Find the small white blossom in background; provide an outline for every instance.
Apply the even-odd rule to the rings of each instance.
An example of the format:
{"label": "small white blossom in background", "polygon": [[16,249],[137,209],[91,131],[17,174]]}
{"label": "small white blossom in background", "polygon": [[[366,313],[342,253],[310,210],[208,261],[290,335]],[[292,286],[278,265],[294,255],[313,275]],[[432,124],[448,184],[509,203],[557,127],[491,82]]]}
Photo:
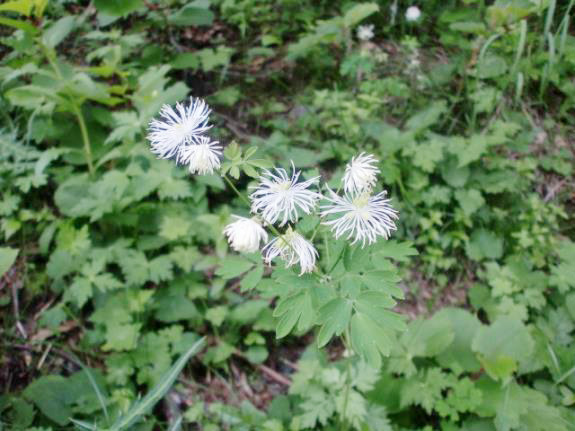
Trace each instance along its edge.
{"label": "small white blossom in background", "polygon": [[395,222],[398,218],[398,213],[391,205],[385,191],[374,195],[367,191],[360,194],[340,196],[329,189],[330,195],[326,199],[329,203],[321,207],[321,217],[334,218],[323,223],[331,228],[336,239],[344,235],[347,240],[352,240],[351,245],[361,241],[362,246],[376,242],[380,236],[387,240],[396,227]]}
{"label": "small white blossom in background", "polygon": [[357,28],[357,32],[356,32],[358,40],[367,41],[371,40],[374,36],[374,25],[370,24],[371,25],[361,25]]}
{"label": "small white blossom in background", "polygon": [[314,246],[301,235],[289,227],[286,232],[282,235],[273,239],[266,245],[262,251],[264,258],[264,262],[269,265],[273,259],[279,256],[284,262],[286,267],[290,267],[299,263],[300,265],[300,275],[311,272],[315,269],[315,265],[318,253]]}
{"label": "small white blossom in background", "polygon": [[265,169],[263,174],[259,179],[260,183],[255,190],[250,196],[252,203],[252,212],[256,214],[261,214],[264,221],[270,224],[274,224],[279,221],[279,226],[284,226],[288,221],[294,223],[298,218],[298,210],[308,215],[312,212],[320,195],[309,188],[317,184],[319,176],[306,181],[298,182],[301,172],[296,170],[292,161],[292,172],[291,177],[286,170],[282,168],[275,168],[273,173]]}
{"label": "small white blossom in background", "polygon": [[344,184],[344,189],[346,193],[360,193],[374,186],[377,180],[377,174],[381,171],[375,166],[379,161],[369,154],[361,153],[359,156],[355,157],[347,164],[343,180]]}
{"label": "small white blossom in background", "polygon": [[252,218],[247,218],[234,215],[232,217],[236,220],[225,227],[224,233],[228,238],[229,243],[232,249],[239,252],[253,253],[259,250],[261,242],[266,242],[268,238],[268,234],[258,221],[257,221]]}
{"label": "small white blossom in background", "polygon": [[217,141],[211,141],[210,137],[201,136],[196,143],[184,146],[180,150],[178,157],[178,163],[188,165],[190,173],[203,175],[208,174],[213,174],[214,170],[218,170],[220,167],[220,157],[222,153],[222,148]]}
{"label": "small white blossom in background", "polygon": [[412,22],[419,20],[421,13],[420,9],[416,6],[410,6],[406,11],[405,17],[407,21]]}
{"label": "small white blossom in background", "polygon": [[152,120],[149,125],[149,132],[147,137],[151,144],[151,151],[157,156],[164,159],[179,158],[180,151],[186,146],[194,143],[200,139],[205,132],[209,130],[211,126],[207,124],[211,110],[202,99],[191,97],[188,105],[178,103],[173,107],[169,105],[164,105],[158,115],[162,118]]}

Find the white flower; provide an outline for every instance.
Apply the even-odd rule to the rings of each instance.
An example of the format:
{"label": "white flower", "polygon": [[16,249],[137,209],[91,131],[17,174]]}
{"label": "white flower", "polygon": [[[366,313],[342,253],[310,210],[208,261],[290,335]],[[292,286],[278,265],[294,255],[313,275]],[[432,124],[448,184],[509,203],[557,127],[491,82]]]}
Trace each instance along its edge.
{"label": "white flower", "polygon": [[357,29],[357,38],[363,41],[367,41],[371,40],[374,36],[374,25],[370,24],[371,25],[360,25]]}
{"label": "white flower", "polygon": [[362,153],[358,156],[353,158],[346,166],[345,174],[343,179],[344,183],[344,189],[346,193],[359,193],[374,186],[377,180],[377,174],[381,171],[375,166],[379,161],[369,154]]}
{"label": "white flower", "polygon": [[252,218],[247,218],[234,215],[232,217],[237,220],[225,227],[224,233],[228,238],[229,243],[232,249],[239,252],[244,252],[251,253],[256,252],[259,248],[260,242],[266,242],[269,236],[260,223]]}
{"label": "white flower", "polygon": [[211,110],[202,99],[190,97],[190,103],[186,105],[179,103],[175,104],[175,109],[169,105],[164,105],[159,113],[160,119],[155,119],[149,123],[149,128],[148,139],[151,143],[151,151],[160,158],[167,159],[178,157],[181,150],[184,146],[195,142],[208,130],[212,127],[207,124]]}
{"label": "white flower", "polygon": [[386,191],[373,195],[368,191],[358,194],[346,194],[343,198],[329,189],[330,196],[326,198],[330,203],[321,206],[321,217],[331,218],[322,224],[329,226],[337,239],[341,236],[346,236],[347,241],[353,238],[352,245],[360,241],[363,248],[366,242],[370,244],[375,242],[380,237],[387,239],[396,228],[394,220],[398,220],[398,213],[391,205],[389,199],[385,199]]}
{"label": "white flower", "polygon": [[300,275],[311,272],[315,269],[315,264],[318,253],[314,246],[301,235],[289,227],[287,231],[282,235],[273,239],[266,245],[262,251],[265,263],[270,264],[273,259],[279,256],[285,262],[286,268],[299,263],[301,268]]}
{"label": "white flower", "polygon": [[416,6],[410,6],[406,11],[406,15],[405,13],[406,20],[411,22],[416,21],[420,18],[421,14],[421,13],[420,9]]}
{"label": "white flower", "polygon": [[220,157],[222,153],[222,148],[217,141],[212,142],[209,137],[203,136],[198,138],[198,142],[184,146],[180,149],[178,157],[178,163],[188,165],[190,173],[194,174],[197,173],[201,175],[207,174],[211,174],[220,167]]}
{"label": "white flower", "polygon": [[265,169],[263,175],[259,177],[260,183],[249,197],[252,201],[252,212],[261,214],[265,222],[270,224],[274,224],[280,220],[280,226],[285,225],[288,221],[293,222],[297,221],[298,217],[298,209],[307,214],[311,213],[320,195],[309,188],[318,182],[319,176],[306,181],[298,182],[302,171],[296,171],[292,161],[292,171],[291,178],[285,169],[279,168],[275,168],[275,174]]}

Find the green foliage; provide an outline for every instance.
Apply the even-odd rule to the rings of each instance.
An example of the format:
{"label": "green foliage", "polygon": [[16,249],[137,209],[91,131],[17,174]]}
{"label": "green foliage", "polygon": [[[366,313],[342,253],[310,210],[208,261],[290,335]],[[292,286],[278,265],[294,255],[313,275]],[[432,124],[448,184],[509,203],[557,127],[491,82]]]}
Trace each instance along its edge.
{"label": "green foliage", "polygon": [[[301,429],[571,431],[575,422],[575,238],[573,234],[573,133],[575,45],[571,25],[575,1],[418,2],[423,16],[415,23],[406,23],[403,2],[331,2],[304,0],[201,0],[95,0],[92,5],[69,1],[9,0],[0,5],[3,54],[0,63],[0,237],[1,379],[7,390],[0,398],[1,429],[30,430],[224,429],[277,431]],[[376,156],[384,187],[401,215],[392,239],[362,248],[334,238],[316,216],[301,218],[296,228],[314,240],[320,255],[316,272],[302,276],[277,264],[268,268],[257,254],[239,255],[229,250],[222,232],[231,215],[249,211],[243,201],[263,169],[293,161],[308,179],[321,173],[336,191],[347,161],[363,151]],[[185,100],[188,94],[205,97],[212,108],[213,135],[224,147],[221,170],[217,175],[190,177],[184,168],[153,158],[146,145],[146,127],[163,105]],[[358,26],[373,24],[374,38],[358,40]],[[207,351],[198,355],[201,336],[207,336]],[[226,187],[230,179],[240,196]]]}

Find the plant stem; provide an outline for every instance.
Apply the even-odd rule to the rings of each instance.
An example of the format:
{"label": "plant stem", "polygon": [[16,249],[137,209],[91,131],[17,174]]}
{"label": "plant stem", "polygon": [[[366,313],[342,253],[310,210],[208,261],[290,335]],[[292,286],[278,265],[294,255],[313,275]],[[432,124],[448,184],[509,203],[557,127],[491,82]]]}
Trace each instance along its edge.
{"label": "plant stem", "polygon": [[[77,119],[80,129],[84,147],[84,152],[90,175],[94,174],[94,168],[90,140],[85,121],[81,109],[81,105],[78,105],[74,100],[70,100],[73,112]],[[41,47],[47,60],[54,71],[57,79],[64,82],[64,78],[57,63],[54,58],[50,49],[41,43]]]}
{"label": "plant stem", "polygon": [[251,204],[247,198],[240,192],[226,174],[222,174],[222,176],[227,183],[238,196],[247,206],[251,208]]}
{"label": "plant stem", "polygon": [[94,171],[93,158],[92,156],[91,145],[88,132],[82,112],[80,107],[73,103],[74,114],[76,115],[81,132],[84,148],[85,157],[87,162],[90,175],[93,175]]}
{"label": "plant stem", "polygon": [[[344,398],[343,406],[342,411],[341,431],[348,431],[350,422],[346,417],[347,410],[349,401],[349,396],[351,389],[352,384],[351,373],[352,357],[347,358],[346,373],[346,382]],[[345,347],[345,352],[351,351],[348,341],[348,329],[346,329],[343,335],[342,340]]]}

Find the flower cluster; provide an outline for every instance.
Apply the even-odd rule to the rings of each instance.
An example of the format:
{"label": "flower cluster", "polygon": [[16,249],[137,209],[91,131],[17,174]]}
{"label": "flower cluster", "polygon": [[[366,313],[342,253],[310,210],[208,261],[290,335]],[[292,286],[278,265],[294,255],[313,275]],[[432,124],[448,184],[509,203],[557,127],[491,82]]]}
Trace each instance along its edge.
{"label": "flower cluster", "polygon": [[213,142],[205,133],[212,127],[207,123],[211,110],[202,99],[190,97],[190,103],[186,105],[177,102],[175,108],[165,104],[158,115],[162,118],[151,121],[149,127],[148,139],[151,144],[151,151],[160,158],[174,160],[179,164],[184,164],[188,166],[191,173],[205,174],[212,173],[220,167],[221,147],[218,142]]}
{"label": "flower cluster", "polygon": [[[262,170],[257,185],[251,187],[250,202],[251,219],[233,215],[234,221],[226,226],[223,233],[228,239],[231,248],[236,251],[252,253],[261,250],[265,263],[270,264],[274,259],[279,258],[289,267],[300,264],[300,275],[315,271],[318,253],[312,242],[295,230],[294,225],[302,215],[318,214],[324,226],[330,229],[336,239],[343,237],[352,245],[360,243],[362,247],[375,242],[380,238],[387,239],[396,228],[395,223],[399,214],[392,206],[384,191],[378,193],[374,191],[379,173],[378,162],[373,155],[361,153],[347,164],[340,188],[344,190],[342,195],[325,186],[326,194],[321,194],[319,177],[304,179],[291,161],[291,171],[277,167],[272,170]],[[162,159],[174,159],[177,163],[188,165],[190,172],[200,174],[212,173],[220,167],[221,146],[204,134],[210,127],[208,121],[210,110],[203,100],[191,98],[189,105],[176,104],[175,109],[165,105],[160,112],[161,119],[151,121],[148,135],[152,152]],[[268,243],[268,230],[274,235]]]}

